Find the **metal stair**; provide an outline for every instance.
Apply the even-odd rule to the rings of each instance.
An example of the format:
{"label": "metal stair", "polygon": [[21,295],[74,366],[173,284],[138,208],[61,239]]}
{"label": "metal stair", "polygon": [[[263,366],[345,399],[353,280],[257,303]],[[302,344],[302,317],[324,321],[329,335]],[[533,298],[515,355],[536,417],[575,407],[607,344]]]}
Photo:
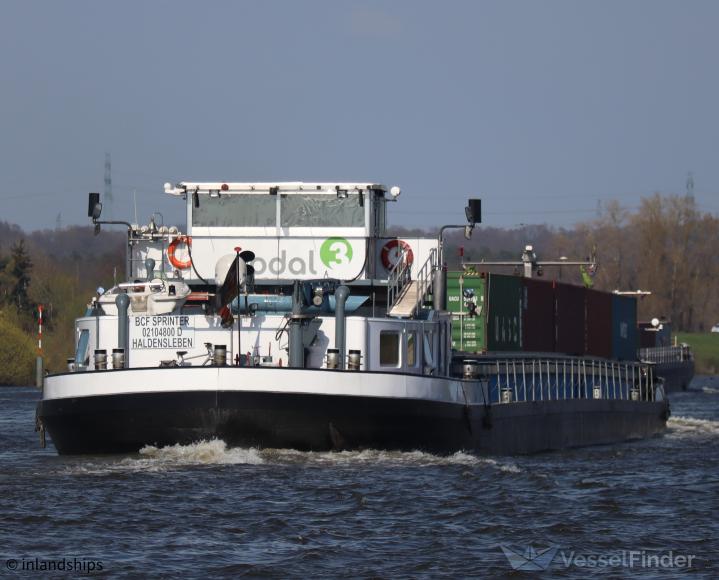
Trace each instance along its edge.
{"label": "metal stair", "polygon": [[409,280],[400,292],[388,312],[388,316],[407,318],[413,315],[417,306],[419,295],[419,286],[417,281],[413,280]]}
{"label": "metal stair", "polygon": [[409,263],[407,254],[403,252],[398,261],[390,272],[388,279],[388,316],[402,318],[410,318],[416,316],[432,286],[433,274],[437,267],[437,250],[432,248],[427,260],[418,271],[416,280],[411,280],[411,263]]}

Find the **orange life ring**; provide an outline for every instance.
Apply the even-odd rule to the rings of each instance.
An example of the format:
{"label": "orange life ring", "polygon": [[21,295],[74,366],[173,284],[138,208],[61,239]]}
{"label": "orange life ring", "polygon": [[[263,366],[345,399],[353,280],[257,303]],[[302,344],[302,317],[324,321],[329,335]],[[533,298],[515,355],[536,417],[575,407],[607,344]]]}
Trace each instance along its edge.
{"label": "orange life ring", "polygon": [[179,269],[189,269],[192,263],[190,258],[183,261],[179,260],[175,255],[176,250],[178,245],[182,243],[186,244],[188,248],[191,246],[192,240],[190,236],[181,235],[174,239],[169,245],[167,251],[168,259],[172,265]]}
{"label": "orange life ring", "polygon": [[395,264],[390,259],[390,255],[392,251],[398,248],[405,253],[407,264],[411,265],[414,259],[413,252],[409,244],[403,240],[394,239],[386,243],[383,247],[381,253],[381,259],[385,269],[390,270]]}

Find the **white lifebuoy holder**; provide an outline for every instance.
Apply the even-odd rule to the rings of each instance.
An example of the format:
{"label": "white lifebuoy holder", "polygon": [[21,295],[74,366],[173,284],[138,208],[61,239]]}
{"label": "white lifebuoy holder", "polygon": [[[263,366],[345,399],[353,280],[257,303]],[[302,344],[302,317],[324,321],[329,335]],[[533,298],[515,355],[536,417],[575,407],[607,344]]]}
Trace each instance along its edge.
{"label": "white lifebuoy holder", "polygon": [[391,270],[397,262],[402,252],[406,253],[406,258],[407,264],[411,266],[414,259],[413,252],[409,244],[402,240],[394,239],[386,243],[383,247],[381,253],[381,257],[382,263],[386,270]]}
{"label": "white lifebuoy holder", "polygon": [[190,236],[181,235],[174,239],[169,245],[167,251],[168,260],[173,266],[179,269],[189,269],[192,263],[189,257],[185,260],[181,260],[176,257],[175,253],[179,244],[185,244],[188,248],[191,246],[192,240]]}

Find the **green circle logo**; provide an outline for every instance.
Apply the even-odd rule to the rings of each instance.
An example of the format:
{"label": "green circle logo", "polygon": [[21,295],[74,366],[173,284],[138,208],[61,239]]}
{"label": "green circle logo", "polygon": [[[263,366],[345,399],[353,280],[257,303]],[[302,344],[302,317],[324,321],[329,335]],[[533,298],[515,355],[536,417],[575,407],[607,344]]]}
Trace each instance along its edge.
{"label": "green circle logo", "polygon": [[323,264],[329,268],[333,268],[334,265],[344,265],[349,264],[353,256],[353,249],[351,244],[345,238],[339,237],[331,237],[324,241],[320,249],[320,258]]}

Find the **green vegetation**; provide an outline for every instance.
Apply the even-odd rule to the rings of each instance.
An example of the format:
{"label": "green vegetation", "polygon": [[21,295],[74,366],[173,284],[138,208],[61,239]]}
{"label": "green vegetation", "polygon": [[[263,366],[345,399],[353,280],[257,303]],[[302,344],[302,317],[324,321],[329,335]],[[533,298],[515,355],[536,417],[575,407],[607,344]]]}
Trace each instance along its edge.
{"label": "green vegetation", "polygon": [[690,345],[695,356],[695,369],[698,374],[719,374],[719,333],[677,333],[677,340],[681,343],[686,343]]}
{"label": "green vegetation", "polygon": [[112,286],[115,271],[124,277],[124,234],[120,232],[103,232],[101,237],[94,237],[92,228],[76,227],[26,234],[16,227],[0,222],[0,385],[34,384],[35,367],[38,305],[43,304],[43,350],[45,369],[57,372],[65,368],[67,358],[74,354],[74,319],[84,313],[85,307],[98,285]]}
{"label": "green vegetation", "polygon": [[34,383],[35,346],[32,340],[19,328],[13,322],[8,320],[0,312],[0,385],[22,385]]}

